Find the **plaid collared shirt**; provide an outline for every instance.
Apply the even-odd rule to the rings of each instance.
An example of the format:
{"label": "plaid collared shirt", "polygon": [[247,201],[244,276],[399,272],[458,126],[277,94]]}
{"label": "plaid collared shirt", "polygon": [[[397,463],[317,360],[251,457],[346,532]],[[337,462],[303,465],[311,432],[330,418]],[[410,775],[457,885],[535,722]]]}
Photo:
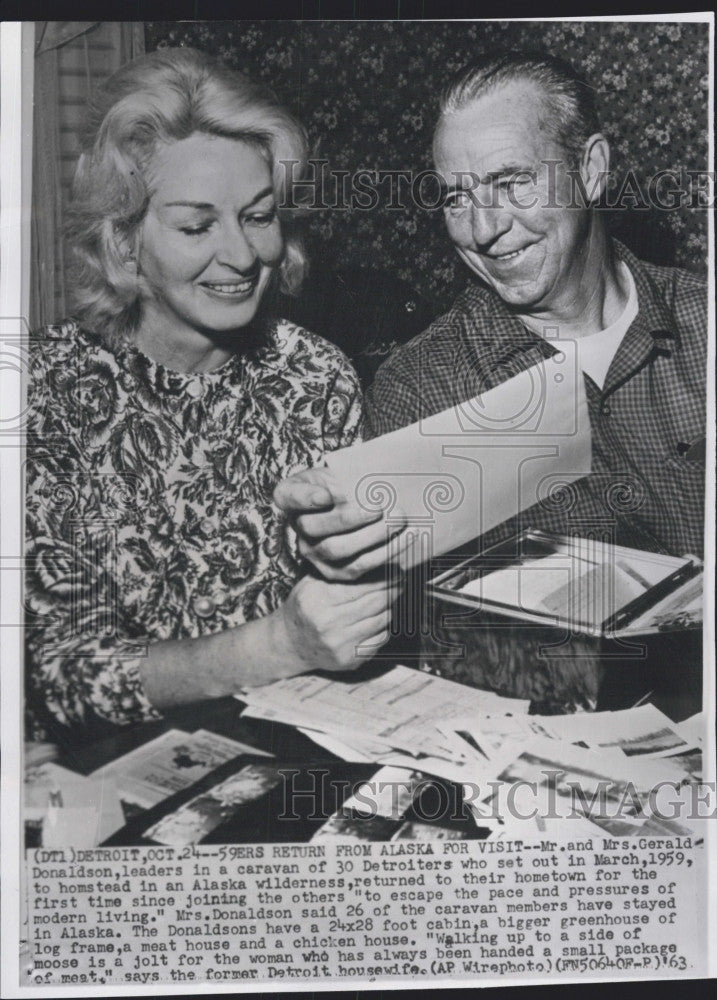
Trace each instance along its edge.
{"label": "plaid collared shirt", "polygon": [[[642,263],[623,246],[615,242],[616,255],[630,268],[637,289],[639,310],[612,361],[602,391],[585,375],[592,434],[592,472],[572,487],[482,536],[481,548],[528,526],[568,534],[591,535],[655,551],[702,554],[704,536],[704,444],[706,429],[707,294],[704,282],[684,271]],[[461,294],[449,312],[435,321],[425,332],[396,351],[381,367],[367,397],[368,435],[374,437],[435,414],[491,388],[555,352],[550,343],[525,328],[494,292],[475,282]]]}

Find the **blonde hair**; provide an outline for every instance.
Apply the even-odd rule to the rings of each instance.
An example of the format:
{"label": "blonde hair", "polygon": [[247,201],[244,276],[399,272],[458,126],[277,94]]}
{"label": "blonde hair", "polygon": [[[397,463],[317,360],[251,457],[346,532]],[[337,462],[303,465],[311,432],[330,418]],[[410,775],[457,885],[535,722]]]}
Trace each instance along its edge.
{"label": "blonde hair", "polygon": [[[67,236],[73,252],[72,287],[75,314],[82,323],[114,344],[136,330],[141,318],[139,277],[126,265],[136,232],[146,213],[150,198],[144,174],[158,143],[178,141],[198,132],[251,143],[267,156],[279,205],[292,204],[286,176],[302,176],[309,148],[305,130],[264,85],[257,84],[208,55],[187,47],[154,52],[125,65],[97,90],[90,103],[68,213]],[[292,211],[281,211],[286,246],[279,272],[281,290],[291,293],[297,290],[306,272],[306,261]],[[287,160],[293,165],[288,172],[283,164]]]}

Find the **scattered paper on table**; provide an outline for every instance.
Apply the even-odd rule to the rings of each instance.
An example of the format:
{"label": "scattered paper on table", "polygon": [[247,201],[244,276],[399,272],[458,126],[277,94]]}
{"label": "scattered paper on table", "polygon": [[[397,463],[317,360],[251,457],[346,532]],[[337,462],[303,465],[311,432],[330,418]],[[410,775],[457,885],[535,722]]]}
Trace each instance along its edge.
{"label": "scattered paper on table", "polygon": [[24,817],[26,821],[41,823],[42,847],[57,848],[72,846],[78,848],[94,848],[124,825],[125,821],[115,780],[111,777],[85,777],[52,762],[48,762],[31,768],[26,772]]}
{"label": "scattered paper on table", "polygon": [[191,734],[178,730],[171,730],[92,773],[94,777],[111,776],[116,778],[122,797],[145,808],[150,808],[169,796],[190,786],[224,763],[244,753],[260,756],[271,756],[242,743],[201,729]]}
{"label": "scattered paper on table", "polygon": [[[689,788],[701,772],[701,755],[694,735],[702,725],[697,717],[677,725],[651,704],[620,711],[553,716],[528,715],[529,703],[463,685],[401,665],[364,681],[359,673],[348,679],[303,675],[245,692],[241,697],[249,703],[244,713],[300,727],[313,740],[344,760],[375,763],[398,771],[385,770],[378,775],[421,773],[461,786],[464,802],[484,836],[529,836],[550,830],[556,802],[570,806],[575,795],[580,809],[570,814],[573,835],[655,836],[695,835],[695,826],[653,815],[647,808],[651,790],[659,787]],[[316,836],[316,840],[332,836],[371,840],[378,836],[378,826],[362,832],[357,817],[335,816]],[[529,808],[535,809],[535,820],[525,821],[513,815],[515,789],[535,785]],[[374,795],[368,802],[395,820],[397,813]],[[612,812],[590,807],[603,795]],[[355,800],[365,796],[356,793],[347,805],[359,815]],[[628,808],[613,814],[624,797]],[[633,792],[637,803],[632,813],[629,807]]]}
{"label": "scattered paper on table", "polygon": [[454,760],[457,754],[453,742],[437,729],[434,723],[437,718],[447,719],[459,712],[479,711],[482,707],[504,705],[514,702],[518,711],[527,707],[527,701],[507,699],[403,666],[397,666],[385,674],[366,680],[338,680],[316,675],[301,675],[248,691],[240,696],[248,702],[249,712],[264,711],[277,721],[333,733],[343,742],[363,744],[368,740],[410,754],[419,759],[423,756]]}

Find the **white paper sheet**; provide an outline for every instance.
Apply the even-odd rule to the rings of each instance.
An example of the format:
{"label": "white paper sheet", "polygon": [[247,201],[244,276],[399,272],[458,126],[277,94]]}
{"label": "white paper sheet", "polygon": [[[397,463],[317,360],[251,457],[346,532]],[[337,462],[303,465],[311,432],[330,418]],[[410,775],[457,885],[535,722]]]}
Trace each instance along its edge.
{"label": "white paper sheet", "polygon": [[350,810],[359,815],[377,815],[392,819],[400,819],[412,804],[416,788],[425,780],[421,772],[400,767],[384,766],[374,773],[369,780],[360,785],[356,792],[344,801],[342,808],[344,812]]}
{"label": "white paper sheet", "polygon": [[92,773],[92,777],[115,777],[122,797],[144,808],[150,808],[176,792],[188,787],[225,762],[243,753],[261,756],[271,756],[250,746],[204,730],[199,730],[191,734],[178,730],[171,730]]}
{"label": "white paper sheet", "polygon": [[590,426],[583,378],[576,365],[574,344],[560,342],[561,353],[517,375],[493,389],[424,420],[368,442],[332,453],[326,463],[348,496],[368,510],[383,510],[390,530],[392,512],[401,510],[409,519],[408,533],[397,544],[397,559],[405,568],[456,548],[544,498],[553,485],[569,483],[589,473],[591,456]]}
{"label": "white paper sheet", "polygon": [[70,845],[77,848],[93,848],[124,825],[125,821],[115,780],[110,776],[85,777],[49,761],[29,769],[25,789],[25,820],[42,820],[42,845],[48,848],[61,848]]}
{"label": "white paper sheet", "polygon": [[[475,713],[514,703],[508,699],[402,666],[398,666],[375,678],[349,682],[312,675],[301,675],[246,691],[240,698],[248,703],[250,712],[262,711],[265,718],[332,733],[351,745],[355,739],[361,748],[368,739],[417,756],[424,755],[454,761],[456,756],[454,744],[435,727],[436,719],[448,719],[457,714]],[[524,711],[526,702],[515,699],[515,711]]]}
{"label": "white paper sheet", "polygon": [[538,559],[525,560],[519,565],[496,570],[466,584],[459,592],[477,597],[481,601],[495,602],[524,611],[546,615],[561,620],[574,620],[597,626],[622,607],[643,594],[648,588],[618,566],[609,562],[597,564],[573,558],[567,555],[555,554]]}

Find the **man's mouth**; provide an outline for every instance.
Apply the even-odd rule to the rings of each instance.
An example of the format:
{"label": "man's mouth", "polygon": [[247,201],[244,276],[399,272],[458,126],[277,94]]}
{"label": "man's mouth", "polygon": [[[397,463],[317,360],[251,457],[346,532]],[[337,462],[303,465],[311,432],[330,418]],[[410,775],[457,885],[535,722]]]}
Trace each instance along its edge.
{"label": "man's mouth", "polygon": [[529,248],[528,246],[503,254],[491,254],[487,255],[491,261],[492,260],[502,262],[516,259],[523,255]]}

